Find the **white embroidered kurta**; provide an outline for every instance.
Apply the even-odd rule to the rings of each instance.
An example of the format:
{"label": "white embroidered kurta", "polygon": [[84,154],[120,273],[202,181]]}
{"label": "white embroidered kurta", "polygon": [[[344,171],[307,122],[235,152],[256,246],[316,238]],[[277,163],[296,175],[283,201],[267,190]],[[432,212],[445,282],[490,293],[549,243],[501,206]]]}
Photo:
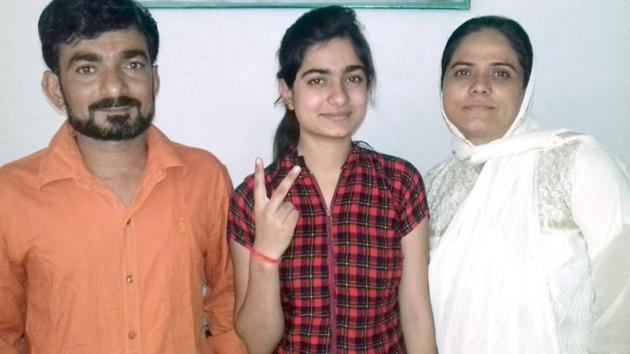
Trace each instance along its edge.
{"label": "white embroidered kurta", "polygon": [[[538,354],[549,353],[578,354],[601,353],[630,354],[630,181],[617,162],[602,146],[590,139],[580,139],[566,142],[550,150],[538,153],[531,191],[523,191],[526,195],[521,202],[535,201],[539,228],[525,241],[497,235],[495,240],[484,240],[483,232],[475,234],[480,239],[467,241],[465,250],[457,251],[439,247],[458,247],[458,242],[444,242],[443,237],[463,237],[466,231],[447,232],[452,220],[467,200],[485,165],[454,158],[434,167],[427,176],[428,201],[431,213],[431,246],[430,283],[438,344],[441,354]],[[523,257],[522,268],[515,267],[520,241],[527,250]],[[510,274],[512,269],[538,268],[530,272]],[[522,305],[510,303],[514,298],[521,296]],[[527,302],[527,296],[545,301]],[[514,220],[497,220],[493,222],[508,224]],[[493,273],[489,275],[476,272],[476,268]],[[485,189],[489,195],[502,189]],[[483,264],[484,260],[501,264]],[[483,250],[476,250],[475,245],[482,245]],[[474,309],[457,307],[475,305]],[[505,256],[500,255],[504,246]]]}

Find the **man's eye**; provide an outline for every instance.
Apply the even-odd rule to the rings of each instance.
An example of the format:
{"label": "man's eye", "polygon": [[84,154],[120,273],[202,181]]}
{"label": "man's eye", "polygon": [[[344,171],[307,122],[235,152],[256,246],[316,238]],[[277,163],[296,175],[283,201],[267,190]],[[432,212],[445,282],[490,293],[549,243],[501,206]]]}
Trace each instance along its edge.
{"label": "man's eye", "polygon": [[325,84],[325,80],[323,78],[317,77],[316,78],[312,78],[307,81],[307,84],[310,86],[321,86]]}
{"label": "man's eye", "polygon": [[145,64],[141,62],[131,62],[127,64],[127,67],[132,70],[139,70],[145,67]]}
{"label": "man's eye", "polygon": [[76,70],[77,73],[82,74],[89,74],[94,72],[94,68],[92,66],[86,65],[82,65],[84,66],[79,66]]}

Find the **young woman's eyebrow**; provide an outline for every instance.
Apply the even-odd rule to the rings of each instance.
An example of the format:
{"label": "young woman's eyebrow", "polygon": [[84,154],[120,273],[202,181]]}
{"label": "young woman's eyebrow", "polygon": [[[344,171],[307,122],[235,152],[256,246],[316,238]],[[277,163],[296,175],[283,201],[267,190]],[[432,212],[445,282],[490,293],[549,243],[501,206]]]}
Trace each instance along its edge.
{"label": "young woman's eyebrow", "polygon": [[305,71],[301,76],[302,77],[304,77],[311,74],[329,74],[330,72],[330,70],[315,68]]}
{"label": "young woman's eyebrow", "polygon": [[360,70],[364,72],[365,72],[365,69],[363,65],[351,65],[347,67],[346,66],[345,71],[344,69],[345,73],[354,72],[352,71]]}

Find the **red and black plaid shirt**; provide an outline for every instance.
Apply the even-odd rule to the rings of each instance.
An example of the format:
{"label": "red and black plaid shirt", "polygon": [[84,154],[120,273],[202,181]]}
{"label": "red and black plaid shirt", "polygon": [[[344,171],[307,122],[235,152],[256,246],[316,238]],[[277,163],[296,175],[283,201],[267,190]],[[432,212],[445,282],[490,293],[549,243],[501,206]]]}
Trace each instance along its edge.
{"label": "red and black plaid shirt", "polygon": [[[423,183],[420,174],[410,163],[401,159],[381,154],[355,144],[344,165],[329,211],[313,176],[305,167],[286,197],[300,213],[292,242],[282,258],[280,273],[282,305],[285,319],[285,333],[277,349],[276,353],[329,353],[333,352],[380,353],[405,353],[399,320],[398,287],[402,272],[403,255],[401,249],[401,238],[413,230],[428,213]],[[236,190],[231,202],[228,225],[228,233],[230,238],[245,246],[252,246],[255,238],[254,207],[254,180],[251,174]],[[274,190],[295,164],[303,165],[303,159],[297,156],[296,149],[291,149],[285,156],[266,168],[266,184],[268,190]]]}

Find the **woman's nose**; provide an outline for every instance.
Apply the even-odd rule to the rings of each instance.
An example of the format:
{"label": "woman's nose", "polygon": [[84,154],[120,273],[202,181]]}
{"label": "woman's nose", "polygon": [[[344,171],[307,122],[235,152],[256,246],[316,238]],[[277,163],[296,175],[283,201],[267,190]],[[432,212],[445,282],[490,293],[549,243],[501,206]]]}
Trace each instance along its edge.
{"label": "woman's nose", "polygon": [[485,76],[487,75],[475,75],[475,76],[470,89],[471,93],[476,94],[485,95],[489,94],[492,90],[490,83],[490,80]]}
{"label": "woman's nose", "polygon": [[328,99],[330,104],[337,106],[341,106],[345,104],[348,100],[348,94],[346,88],[343,83],[344,82],[340,82],[334,84],[331,89],[331,91]]}

